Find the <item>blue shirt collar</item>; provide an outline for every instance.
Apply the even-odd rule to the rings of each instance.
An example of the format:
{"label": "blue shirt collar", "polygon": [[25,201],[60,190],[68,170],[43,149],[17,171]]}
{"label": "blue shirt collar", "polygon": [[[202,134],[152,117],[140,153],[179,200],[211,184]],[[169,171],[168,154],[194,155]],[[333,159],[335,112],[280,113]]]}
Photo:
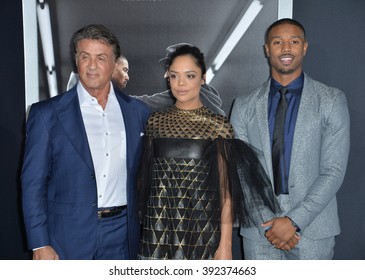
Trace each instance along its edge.
{"label": "blue shirt collar", "polygon": [[[300,76],[294,80],[289,84],[286,86],[291,94],[301,94],[304,82],[304,73],[302,72]],[[270,93],[275,94],[282,86],[280,83],[275,80],[276,79],[271,78],[270,91]]]}

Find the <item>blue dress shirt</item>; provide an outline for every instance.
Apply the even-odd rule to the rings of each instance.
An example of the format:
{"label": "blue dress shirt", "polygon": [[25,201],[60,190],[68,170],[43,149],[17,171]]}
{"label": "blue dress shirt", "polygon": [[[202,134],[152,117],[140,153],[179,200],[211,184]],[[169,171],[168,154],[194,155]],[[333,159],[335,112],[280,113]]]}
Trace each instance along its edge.
{"label": "blue dress shirt", "polygon": [[[285,175],[283,178],[284,181],[282,185],[283,187],[282,194],[288,194],[288,176],[290,168],[290,163],[293,140],[296,121],[299,107],[300,101],[304,80],[304,74],[302,73],[299,77],[286,86],[288,90],[286,95],[287,103],[287,108],[285,120],[284,133],[284,141]],[[269,96],[268,117],[271,146],[272,148],[273,140],[273,136],[276,112],[280,97],[279,89],[283,86],[279,83],[273,79],[271,79],[270,89]]]}

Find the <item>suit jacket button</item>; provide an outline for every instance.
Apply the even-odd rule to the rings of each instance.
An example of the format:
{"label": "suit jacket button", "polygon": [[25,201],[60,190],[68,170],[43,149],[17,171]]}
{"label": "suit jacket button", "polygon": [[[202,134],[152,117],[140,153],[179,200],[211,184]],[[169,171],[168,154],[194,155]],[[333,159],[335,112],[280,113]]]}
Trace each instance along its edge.
{"label": "suit jacket button", "polygon": [[92,204],[92,207],[96,207],[96,203],[94,201]]}
{"label": "suit jacket button", "polygon": [[91,176],[91,179],[95,180],[93,179],[95,179],[95,175],[93,173]]}

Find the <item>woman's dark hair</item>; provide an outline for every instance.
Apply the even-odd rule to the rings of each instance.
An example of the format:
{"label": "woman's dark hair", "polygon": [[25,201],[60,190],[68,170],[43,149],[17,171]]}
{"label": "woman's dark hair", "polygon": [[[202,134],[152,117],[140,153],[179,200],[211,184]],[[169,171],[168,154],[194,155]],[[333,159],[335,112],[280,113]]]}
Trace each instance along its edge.
{"label": "woman's dark hair", "polygon": [[168,70],[172,64],[176,57],[182,56],[189,55],[193,58],[196,64],[201,70],[203,76],[206,72],[206,68],[204,55],[200,50],[200,49],[196,47],[189,44],[188,44],[177,47],[175,51],[170,54],[166,60],[166,69]]}

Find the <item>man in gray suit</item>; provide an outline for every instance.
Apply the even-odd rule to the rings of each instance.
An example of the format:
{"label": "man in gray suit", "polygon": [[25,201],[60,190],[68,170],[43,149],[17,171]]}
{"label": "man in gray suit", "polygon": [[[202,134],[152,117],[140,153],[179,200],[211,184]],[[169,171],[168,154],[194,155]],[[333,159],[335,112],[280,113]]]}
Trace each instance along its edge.
{"label": "man in gray suit", "polygon": [[[332,259],[334,252],[335,236],[340,234],[340,229],[336,198],[336,194],[342,184],[348,159],[350,127],[349,114],[344,93],[337,89],[329,87],[309,77],[302,69],[302,64],[308,45],[304,27],[298,22],[291,19],[282,19],[275,22],[267,29],[265,41],[265,50],[270,64],[271,78],[247,96],[239,97],[235,102],[232,110],[231,119],[237,137],[248,142],[262,152],[262,162],[275,189],[282,211],[281,215],[276,216],[266,209],[262,209],[262,214],[267,222],[252,228],[241,228],[245,259]],[[277,133],[281,116],[283,131]]]}

